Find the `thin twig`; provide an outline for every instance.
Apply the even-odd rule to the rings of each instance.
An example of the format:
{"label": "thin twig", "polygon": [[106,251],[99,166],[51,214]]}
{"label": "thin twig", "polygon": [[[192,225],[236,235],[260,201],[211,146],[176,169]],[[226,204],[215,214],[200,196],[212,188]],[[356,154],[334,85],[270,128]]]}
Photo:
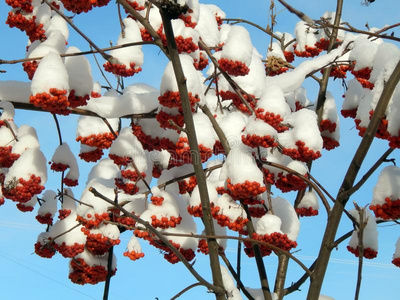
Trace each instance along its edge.
{"label": "thin twig", "polygon": [[282,0],[278,0],[282,5],[288,9],[288,11],[294,14],[305,22],[309,25],[311,26],[314,25],[314,21],[308,16],[304,13],[296,9],[284,1]]}
{"label": "thin twig", "polygon": [[198,282],[193,284],[192,284],[185,288],[170,299],[171,300],[175,300],[177,299],[186,292],[193,288],[197,286],[201,286],[202,284]]}

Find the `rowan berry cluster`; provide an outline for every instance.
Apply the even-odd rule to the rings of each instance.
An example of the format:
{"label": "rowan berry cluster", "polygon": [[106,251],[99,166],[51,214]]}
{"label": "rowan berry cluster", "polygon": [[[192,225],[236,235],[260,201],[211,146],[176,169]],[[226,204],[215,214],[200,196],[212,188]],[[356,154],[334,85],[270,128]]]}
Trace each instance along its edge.
{"label": "rowan berry cluster", "polygon": [[[364,248],[363,253],[363,257],[367,258],[368,259],[372,259],[376,257],[377,257],[378,252],[375,250],[368,247],[369,248]],[[359,247],[353,248],[349,246],[347,246],[348,251],[352,253],[357,257],[359,257]]]}
{"label": "rowan berry cluster", "polygon": [[39,194],[44,190],[44,186],[40,184],[42,183],[41,177],[37,177],[33,173],[28,181],[21,178],[18,179],[15,185],[3,185],[3,189],[2,189],[4,197],[5,197],[16,202],[26,203],[35,195]]}
{"label": "rowan berry cluster", "polygon": [[322,156],[321,155],[320,151],[315,151],[306,146],[306,144],[302,141],[298,140],[295,144],[297,146],[297,150],[296,148],[288,149],[290,148],[284,148],[282,153],[294,159],[297,160],[304,162],[308,162],[308,161],[317,159]]}
{"label": "rowan berry cluster", "polygon": [[68,108],[70,106],[70,102],[68,101],[67,92],[66,90],[59,90],[55,88],[51,88],[47,94],[47,92],[39,93],[30,96],[29,102],[37,107],[41,107],[41,108],[54,114],[69,115],[70,111]]}
{"label": "rowan berry cluster", "polygon": [[97,148],[94,150],[86,152],[82,152],[77,155],[83,160],[87,162],[95,162],[99,160],[100,160],[103,155],[104,154],[102,149],[98,148]]}
{"label": "rowan berry cluster", "polygon": [[297,208],[295,209],[297,214],[301,217],[307,217],[314,216],[318,215],[319,212],[312,207],[307,207],[309,208],[303,207],[301,208]]}
{"label": "rowan berry cluster", "polygon": [[266,187],[262,185],[258,182],[251,182],[247,180],[243,183],[240,183],[232,184],[230,179],[228,178],[226,182],[226,187],[233,199],[240,199],[247,198],[261,194],[266,191]]}
{"label": "rowan berry cluster", "polygon": [[[297,242],[289,240],[288,235],[277,232],[273,232],[275,233],[261,235],[261,234],[254,233],[252,236],[253,239],[273,245],[285,251],[289,251],[293,248],[297,247]],[[254,252],[250,242],[246,240],[244,243],[246,248],[244,250],[246,254],[250,257],[254,257]],[[260,244],[260,250],[262,256],[266,256],[270,255],[273,250],[266,245]]]}
{"label": "rowan berry cluster", "polygon": [[85,245],[83,244],[74,243],[73,245],[68,245],[64,242],[58,245],[56,241],[54,244],[53,242],[54,249],[58,251],[63,257],[68,258],[72,258],[79,254],[83,252],[85,248]]}
{"label": "rowan berry cluster", "polygon": [[385,202],[384,204],[380,204],[370,205],[370,209],[374,212],[375,216],[381,218],[385,220],[395,220],[400,218],[400,199],[393,200],[389,197],[385,197]]}
{"label": "rowan berry cluster", "polygon": [[233,76],[244,76],[248,74],[250,70],[248,66],[242,62],[240,61],[234,61],[226,58],[222,58],[218,60],[218,63],[221,69],[222,70]]}
{"label": "rowan berry cluster", "polygon": [[129,77],[142,71],[142,67],[136,67],[136,64],[133,62],[131,62],[128,68],[125,64],[121,64],[106,62],[103,66],[106,71],[111,73],[115,75],[118,75],[124,77]]}

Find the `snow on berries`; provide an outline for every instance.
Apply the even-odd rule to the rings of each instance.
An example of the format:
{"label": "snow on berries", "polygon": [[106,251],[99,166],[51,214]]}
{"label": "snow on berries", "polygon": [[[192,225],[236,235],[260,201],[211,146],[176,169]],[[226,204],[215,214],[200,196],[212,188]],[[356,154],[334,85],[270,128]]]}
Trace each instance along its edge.
{"label": "snow on berries", "polygon": [[400,218],[400,169],[395,166],[386,166],[381,172],[379,176],[378,181],[373,191],[373,197],[371,203],[370,208],[374,213],[377,218],[381,218],[385,220],[395,220]]}
{"label": "snow on berries", "polygon": [[54,216],[57,211],[57,195],[54,191],[50,190],[46,190],[41,198],[41,204],[36,217],[37,221],[42,224],[52,225]]}
{"label": "snow on berries", "polygon": [[243,232],[243,229],[249,221],[247,218],[246,213],[243,207],[235,201],[232,197],[227,194],[224,194],[216,200],[213,204],[212,209],[212,216],[217,222],[220,226],[227,227],[231,230],[239,232]]}
{"label": "snow on berries", "polygon": [[[80,116],[78,120],[78,125],[76,135],[77,136],[76,140],[88,146],[93,147],[100,149],[106,149],[110,148],[112,143],[116,138],[110,130],[106,123],[101,118],[86,116]],[[109,119],[107,120],[111,127],[116,132],[118,128],[118,119]]]}
{"label": "snow on berries", "polygon": [[51,166],[50,168],[54,171],[58,172],[62,172],[68,169],[68,168],[74,163],[70,161],[76,161],[76,159],[69,146],[68,143],[64,142],[64,143],[57,147],[53,156],[51,160]]}
{"label": "snow on berries", "polygon": [[311,28],[307,23],[303,21],[299,21],[296,25],[295,29],[295,33],[296,41],[294,53],[296,56],[303,57],[314,57],[319,55],[322,50],[316,47],[317,40],[318,34],[316,30]]}
{"label": "snow on berries", "polygon": [[127,257],[133,261],[137,260],[144,257],[145,254],[143,252],[138,240],[135,235],[132,235],[127,245],[127,250],[122,254],[126,257]]}
{"label": "snow on berries", "polygon": [[248,74],[250,70],[249,67],[252,59],[253,47],[248,31],[243,27],[239,26],[232,26],[229,32],[227,39],[224,44],[221,53],[221,57],[218,61],[221,69],[225,71],[230,75],[237,76],[243,76]]}
{"label": "snow on berries", "polygon": [[260,119],[254,117],[250,117],[247,124],[243,131],[242,138],[242,142],[246,145],[253,148],[262,147],[267,148],[271,147],[275,147],[278,145],[276,141],[277,136],[277,132],[272,126]]}
{"label": "snow on berries", "polygon": [[400,238],[399,238],[396,243],[395,246],[395,253],[394,251],[392,262],[395,266],[400,267]]}
{"label": "snow on berries", "polygon": [[[69,77],[69,82],[70,92],[68,98],[71,107],[85,106],[90,98],[94,83],[93,82],[91,68],[88,60],[83,56],[69,56],[65,58],[65,64]],[[80,50],[75,47],[70,47],[66,50],[66,54],[80,53]]]}
{"label": "snow on berries", "polygon": [[226,179],[225,188],[234,199],[244,199],[256,196],[266,191],[266,188],[263,182],[263,175],[256,163],[250,151],[243,147],[236,147],[231,150],[221,171],[220,179]]}
{"label": "snow on berries", "polygon": [[[181,101],[173,67],[171,62],[169,62],[166,67],[162,78],[160,89],[160,96],[158,99],[161,105],[170,108],[181,108]],[[200,75],[193,65],[193,61],[191,57],[187,55],[180,55],[183,71],[187,79],[186,83],[189,94],[190,103],[193,109],[195,104],[201,100],[201,96],[203,93],[203,87]]]}
{"label": "snow on berries", "polygon": [[84,252],[86,241],[86,237],[82,231],[81,232],[82,227],[76,220],[76,215],[77,214],[73,213],[66,218],[59,220],[51,227],[50,234],[52,241],[53,246],[62,256],[66,258],[70,258],[74,257],[80,253]]}
{"label": "snow on berries", "polygon": [[295,209],[297,214],[302,217],[306,217],[318,215],[319,205],[318,199],[315,191],[314,190],[310,190],[310,191],[305,192],[299,204]]}
{"label": "snow on berries", "polygon": [[[106,280],[108,272],[107,265],[108,267],[108,259],[109,253],[101,257],[92,256],[88,251],[84,251],[71,259],[70,263],[69,278],[73,283],[82,285],[87,284],[91,284],[93,285]],[[117,269],[116,266],[116,258],[113,254],[112,263],[111,276],[115,275]]]}
{"label": "snow on berries", "polygon": [[[359,226],[363,226],[363,239],[361,243],[364,249],[362,255],[368,259],[372,259],[376,257],[378,253],[378,236],[377,225],[375,219],[368,210],[357,211],[356,209],[349,211],[349,212],[359,224]],[[357,226],[353,232],[351,238],[347,247],[348,251],[352,253],[357,257],[359,257],[359,243],[360,245],[358,234],[360,230]],[[360,224],[360,213],[364,214],[363,215],[363,220],[364,224]]]}
{"label": "snow on berries", "polygon": [[[198,186],[196,186],[193,190],[189,199],[188,203],[187,210],[189,214],[195,217],[202,217],[203,215],[201,200],[200,194]],[[207,189],[209,197],[210,203],[212,206],[216,203],[218,198],[218,194],[215,187],[211,182],[207,180]]]}
{"label": "snow on berries", "polygon": [[102,256],[109,252],[110,248],[120,243],[119,235],[120,237],[120,232],[117,226],[112,224],[102,224],[97,228],[90,229],[82,228],[82,232],[86,235],[86,242],[85,246],[87,251],[91,254],[95,256]]}
{"label": "snow on berries", "polygon": [[[65,54],[65,45],[66,41],[64,35],[59,30],[55,30],[50,33],[48,37],[44,42],[36,41],[30,45],[26,54],[26,58],[37,58],[46,56],[48,53],[52,52],[60,54]],[[27,74],[31,81],[35,73],[41,60],[31,60],[23,63],[22,65],[24,70]]]}
{"label": "snow on berries", "polygon": [[54,248],[54,244],[51,237],[50,236],[50,232],[44,232],[40,233],[34,246],[34,253],[43,258],[52,258],[56,253],[56,249]]}
{"label": "snow on berries", "polygon": [[[118,49],[114,49],[110,51],[110,55],[112,56],[111,61],[106,62],[104,65],[105,70],[116,75],[127,77],[132,76],[142,70],[141,67],[143,63],[143,54],[141,44],[133,47],[125,47]],[[130,43],[141,42],[142,40],[139,27],[136,21],[131,18],[127,18],[123,20],[125,29],[123,34],[121,33],[116,45],[118,46]]]}
{"label": "snow on berries", "polygon": [[331,150],[339,146],[340,133],[339,126],[339,119],[336,106],[335,100],[330,92],[326,92],[326,98],[324,104],[321,120],[319,125],[323,142],[323,148],[327,150]]}
{"label": "snow on berries", "polygon": [[22,154],[17,161],[15,161],[6,174],[2,183],[2,190],[4,197],[15,201],[24,203],[30,200],[33,196],[41,193],[47,180],[46,160],[42,152],[38,149],[29,149],[22,153]]}
{"label": "snow on berries", "polygon": [[68,100],[68,94],[70,89],[69,84],[69,77],[65,66],[59,54],[52,52],[50,52],[42,59],[32,79],[31,90],[30,103],[52,113],[57,114],[67,115],[70,113],[68,109],[70,103]]}
{"label": "snow on berries", "polygon": [[149,222],[153,227],[163,229],[176,227],[181,222],[182,218],[180,215],[179,208],[174,195],[162,190],[156,189],[152,189],[153,196],[165,198],[160,205],[156,205],[152,203],[149,204],[148,208],[141,216],[142,219]]}
{"label": "snow on berries", "polygon": [[368,88],[372,89],[374,85],[369,81],[375,56],[376,55],[377,47],[376,43],[368,39],[364,36],[360,36],[354,40],[354,46],[348,58],[355,63],[351,71],[351,72],[364,88]]}
{"label": "snow on berries", "polygon": [[278,142],[282,145],[284,154],[289,156],[293,159],[305,162],[316,159],[320,157],[323,144],[323,140],[320,133],[317,123],[317,116],[315,112],[307,109],[302,109],[293,113],[286,118],[285,122],[289,124],[291,129],[278,134]]}
{"label": "snow on berries", "polygon": [[257,102],[255,110],[257,118],[262,120],[273,127],[279,132],[282,132],[288,129],[287,125],[283,124],[286,117],[290,115],[290,108],[286,101],[282,90],[278,86],[270,85],[264,89],[263,93],[261,97]]}

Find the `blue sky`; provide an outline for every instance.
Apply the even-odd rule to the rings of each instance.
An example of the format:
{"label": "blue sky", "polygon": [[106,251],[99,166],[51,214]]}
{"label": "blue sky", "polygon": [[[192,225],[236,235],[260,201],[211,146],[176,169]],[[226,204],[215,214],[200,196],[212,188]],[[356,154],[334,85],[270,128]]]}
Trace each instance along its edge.
{"label": "blue sky", "polygon": [[[50,260],[32,254],[37,235],[46,228],[36,222],[34,213],[20,213],[9,200],[5,205],[0,208],[0,264],[2,268],[0,275],[1,299],[9,300],[29,298],[33,300],[50,299],[101,299],[104,285],[80,286],[70,283],[68,279],[68,260],[57,255]],[[141,243],[146,254],[144,259],[132,262],[121,255],[131,234],[122,234],[121,243],[115,250],[118,258],[118,271],[111,283],[110,299],[168,299],[188,285],[196,282],[181,264],[171,266],[156,250]],[[397,226],[385,227],[379,226],[379,254],[376,259],[366,262],[364,268],[361,299],[398,299],[400,270],[390,264],[399,231]],[[314,164],[312,174],[335,196],[360,139],[352,121],[341,119],[341,147],[335,151],[323,153],[323,157]],[[353,299],[357,272],[357,259],[345,249],[346,242],[332,252],[332,259],[322,293],[338,299]],[[360,4],[361,0],[345,1],[343,19],[362,29],[367,21],[371,27],[380,27],[398,22],[399,1],[379,0],[367,7]],[[115,4],[111,4],[106,8],[98,8],[87,14],[79,15],[74,19],[76,24],[101,47],[109,46],[109,40],[116,41],[119,29]],[[296,255],[309,266],[317,254],[327,215],[322,211],[318,217],[302,220]],[[37,129],[43,152],[49,160],[58,143],[54,123],[50,114],[33,112],[17,111],[16,120],[17,125],[28,124]],[[267,25],[269,1],[231,1],[202,1],[219,5],[226,13],[228,17],[248,19],[263,26]],[[0,59],[24,58],[27,38],[16,29],[9,29],[5,22],[9,8],[4,2],[0,2]],[[166,61],[162,54],[153,46],[144,46],[145,62],[142,72],[125,83],[144,82],[158,87]],[[318,18],[326,11],[334,11],[337,1],[297,1],[287,1],[294,6],[301,9],[313,18]],[[244,284],[253,288],[259,287],[254,260],[244,259],[242,267]],[[74,144],[76,118],[60,117],[63,139],[73,144],[74,151],[78,151],[77,143]],[[277,30],[292,32],[297,19],[278,5]],[[360,174],[362,175],[387,148],[387,142],[375,141]],[[372,189],[377,180],[376,174],[351,200],[363,205],[370,203]],[[0,65],[8,73],[0,74],[0,80],[28,80],[21,66]],[[261,32],[248,27],[254,44],[263,55],[266,51],[270,39]],[[201,286],[184,295],[180,299],[214,299]],[[203,276],[209,278],[207,257],[197,255],[195,266]],[[70,28],[69,44],[87,51],[88,47]],[[273,285],[276,259],[267,257],[265,261],[271,285]],[[303,272],[291,262],[287,283],[295,281]],[[343,89],[337,80],[329,88],[340,102]],[[50,173],[51,179],[45,187],[51,189],[58,189],[59,175]],[[236,243],[228,243],[227,255],[235,261]],[[315,84],[307,84],[309,98],[314,101],[317,92]],[[351,224],[344,218],[338,234],[345,233],[351,228]],[[81,182],[84,182],[91,165],[86,165],[81,171]],[[305,292],[300,292],[284,299],[304,299]],[[94,78],[104,82],[93,64]],[[284,194],[285,198],[292,200],[295,194]],[[78,196],[82,187],[73,190]],[[394,152],[390,158],[398,158],[398,153]],[[308,283],[301,288],[306,292]]]}

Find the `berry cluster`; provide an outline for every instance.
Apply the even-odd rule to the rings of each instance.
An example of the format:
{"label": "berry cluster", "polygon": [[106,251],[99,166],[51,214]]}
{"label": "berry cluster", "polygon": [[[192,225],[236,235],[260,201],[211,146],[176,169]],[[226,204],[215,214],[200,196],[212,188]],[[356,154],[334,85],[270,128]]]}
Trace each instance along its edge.
{"label": "berry cluster", "polygon": [[238,232],[243,232],[243,228],[245,227],[249,220],[247,218],[239,217],[234,220],[227,216],[219,212],[221,210],[219,206],[213,206],[212,209],[212,215],[213,217],[221,227],[227,227],[231,230]]}
{"label": "berry cluster", "polygon": [[20,156],[19,154],[12,153],[12,146],[3,146],[1,147],[0,148],[0,168],[10,168],[13,164]]}
{"label": "berry cluster", "polygon": [[63,172],[70,167],[69,166],[69,165],[61,163],[58,163],[52,162],[50,169],[57,172]]}
{"label": "berry cluster", "polygon": [[6,22],[11,28],[15,27],[21,30],[26,32],[26,33],[29,38],[30,42],[33,42],[37,40],[45,40],[46,38],[45,32],[43,28],[43,24],[36,24],[36,16],[28,16],[30,15],[25,16],[25,12],[19,9],[9,12]]}
{"label": "berry cluster", "polygon": [[266,111],[262,108],[257,108],[255,112],[256,113],[256,117],[262,120],[267,123],[280,133],[289,129],[286,125],[282,125],[283,119],[280,114],[274,114],[276,113]]}
{"label": "berry cluster", "polygon": [[199,205],[195,206],[188,206],[187,209],[188,213],[193,216],[196,217],[202,217],[203,215],[202,207],[200,203]]}
{"label": "berry cluster", "polygon": [[230,195],[235,199],[242,199],[252,197],[254,197],[266,191],[266,187],[261,185],[259,182],[254,182],[256,181],[251,182],[247,180],[243,183],[232,184],[230,179],[228,177],[226,184],[226,186],[228,190]]}
{"label": "berry cluster", "polygon": [[71,187],[77,186],[78,184],[78,179],[71,179],[67,177],[66,176],[63,180],[63,183],[68,186]]}
{"label": "berry cluster", "polygon": [[161,219],[158,219],[156,215],[152,215],[151,218],[152,220],[151,225],[156,228],[166,229],[169,228],[174,228],[181,223],[182,219],[182,217],[178,216],[179,217],[170,216],[169,218],[167,217],[161,217]]}
{"label": "berry cluster", "polygon": [[393,264],[396,266],[400,268],[400,257],[396,257],[398,258],[394,258],[392,261],[392,265]]}
{"label": "berry cluster", "polygon": [[193,190],[197,185],[197,181],[196,176],[192,176],[187,180],[178,181],[179,191],[180,194],[191,193]]}
{"label": "berry cluster", "polygon": [[22,64],[23,68],[23,70],[27,73],[29,80],[33,80],[32,79],[35,73],[38,66],[38,62],[34,60],[35,61],[29,61],[25,62]]}
{"label": "berry cluster", "polygon": [[139,190],[139,189],[136,184],[136,182],[132,182],[132,183],[123,179],[124,178],[115,178],[115,186],[122,190],[126,193],[130,195],[135,195]]}
{"label": "berry cluster", "polygon": [[218,63],[221,69],[222,70],[233,76],[244,76],[248,74],[250,70],[248,66],[242,62],[240,61],[234,61],[226,58],[222,58],[218,60]]}
{"label": "berry cluster", "polygon": [[35,95],[31,95],[29,100],[31,104],[37,107],[41,107],[42,109],[50,112],[54,114],[68,115],[71,111],[67,109],[70,105],[70,102],[68,101],[67,92],[66,90],[59,90],[55,88],[51,88],[47,94],[47,92],[39,93]]}
{"label": "berry cluster", "polygon": [[[28,205],[23,204],[25,203],[17,203],[16,207],[18,207],[16,208],[22,212],[32,212],[34,208],[35,207]],[[1,198],[0,201],[0,207],[3,203],[4,205],[4,198]]]}
{"label": "berry cluster", "polygon": [[200,51],[199,58],[200,59],[194,59],[194,65],[195,69],[201,71],[207,67],[209,62],[208,58],[201,52]]}
{"label": "berry cluster", "polygon": [[54,243],[54,248],[65,258],[72,258],[81,253],[84,251],[85,245],[83,244],[74,243],[73,245],[66,245],[64,241],[62,244],[60,244]]}
{"label": "berry cluster", "polygon": [[[171,108],[176,107],[180,108],[182,106],[180,97],[179,92],[167,91],[162,95],[158,97],[159,103],[164,106],[167,107]],[[200,101],[198,95],[193,95],[190,91],[188,94],[192,109],[192,111],[195,104]]]}
{"label": "berry cluster", "polygon": [[282,153],[290,157],[295,160],[298,160],[304,162],[308,162],[308,161],[317,159],[322,156],[321,155],[320,151],[315,151],[306,146],[304,142],[300,140],[299,140],[294,144],[297,146],[297,150],[296,148],[288,149],[290,148],[284,148]]}
{"label": "berry cluster", "polygon": [[120,239],[111,239],[104,235],[100,233],[92,233],[88,230],[84,228],[82,228],[82,230],[87,237],[86,245],[86,249],[92,254],[96,256],[102,256],[108,252],[111,247],[120,243]]}
{"label": "berry cluster", "polygon": [[99,160],[100,160],[103,155],[104,154],[102,149],[98,148],[94,149],[96,150],[86,152],[82,152],[78,154],[81,159],[87,162],[95,162]]}
{"label": "berry cluster", "polygon": [[92,134],[90,135],[85,137],[79,136],[76,138],[76,141],[80,141],[81,143],[91,147],[94,147],[102,149],[107,149],[109,148],[116,137],[110,132],[105,132],[103,133],[96,134]]}
{"label": "berry cluster", "polygon": [[395,220],[400,218],[400,199],[393,200],[389,197],[385,197],[385,203],[381,205],[381,204],[370,205],[370,209],[374,212],[375,216],[381,218],[385,220]]}
{"label": "berry cluster", "polygon": [[69,216],[71,214],[71,210],[69,209],[61,209],[57,212],[59,213],[58,216],[59,220],[62,220]]}
{"label": "berry cluster", "polygon": [[260,218],[266,214],[267,213],[266,209],[262,206],[258,205],[249,205],[248,207],[249,213],[252,218]]}
{"label": "berry cluster", "polygon": [[100,7],[105,6],[111,1],[109,0],[92,0],[88,1],[80,0],[61,0],[61,1],[64,5],[65,9],[66,9],[71,12],[79,14],[84,12],[85,13],[89,11],[94,7]]}
{"label": "berry cluster", "polygon": [[296,50],[296,43],[294,46],[294,54],[299,57],[309,58],[312,57],[318,56],[322,51],[322,50],[316,47],[312,47],[307,45],[305,45],[305,51],[300,51]]}
{"label": "berry cluster", "polygon": [[294,53],[290,51],[284,51],[283,53],[287,62],[289,63],[293,62],[295,57],[294,58]]}
{"label": "berry cluster", "polygon": [[[193,38],[191,37],[184,38],[183,36],[179,35],[180,36],[175,36],[175,40],[177,48],[179,54],[184,53],[192,53],[199,49],[198,45],[197,45],[193,42]],[[158,30],[157,32],[161,39],[164,46],[167,47],[167,42],[166,37],[163,31],[163,26],[161,26]]]}
{"label": "berry cluster", "polygon": [[104,221],[110,221],[110,217],[108,213],[104,213],[100,214],[95,213],[94,215],[91,214],[87,214],[85,217],[77,215],[77,221],[87,229],[91,229],[96,228]]}
{"label": "berry cluster", "polygon": [[[283,234],[276,232],[272,233],[263,235],[255,233],[252,236],[253,239],[263,242],[271,244],[285,251],[289,251],[293,248],[297,247],[297,242],[292,241],[288,238],[286,234]],[[250,242],[246,241],[244,243],[246,248],[244,250],[246,254],[250,257],[254,257],[254,252]],[[265,245],[260,245],[261,256],[266,256],[271,255],[272,249]]]}
{"label": "berry cluster", "polygon": [[[164,258],[169,262],[172,264],[178,263],[180,261],[178,257],[173,253],[171,249],[170,249],[162,242],[158,240],[152,239],[150,239],[150,244],[164,252]],[[169,242],[185,257],[187,261],[191,261],[195,256],[194,250],[190,249],[184,249],[178,244],[170,240]]]}
{"label": "berry cluster", "polygon": [[150,198],[152,203],[157,206],[163,205],[162,204],[164,200],[164,198],[163,197],[151,196],[151,198]]}
{"label": "berry cluster", "polygon": [[324,136],[322,133],[321,136],[323,140],[323,148],[327,150],[331,150],[339,146],[340,145],[338,141],[330,137]]}
{"label": "berry cluster", "polygon": [[51,213],[47,213],[43,215],[40,215],[40,214],[36,216],[37,221],[42,224],[52,225],[53,223],[53,215]]}
{"label": "berry cluster", "polygon": [[319,127],[321,132],[323,131],[327,131],[331,133],[335,131],[337,126],[337,124],[336,123],[331,121],[328,119],[323,119],[325,120],[321,120]]}
{"label": "berry cluster", "polygon": [[[73,258],[70,263],[71,271],[69,275],[69,279],[74,283],[82,285],[87,284],[93,284],[93,285],[106,280],[107,274],[108,272],[105,267],[98,265],[89,266],[82,258]],[[111,276],[115,275],[116,269],[111,271]]]}
{"label": "berry cluster", "polygon": [[143,41],[147,41],[149,42],[153,41],[153,39],[151,35],[147,30],[148,29],[142,28],[140,30],[141,36]]}
{"label": "berry cluster", "polygon": [[371,68],[367,67],[361,69],[356,71],[354,68],[355,64],[354,64],[350,67],[351,71],[351,72],[360,84],[365,88],[371,89],[372,90],[374,86],[374,84],[369,81],[372,70]]}
{"label": "berry cluster", "polygon": [[145,254],[141,252],[137,252],[133,250],[134,251],[126,251],[122,254],[126,257],[127,257],[133,261],[137,260],[144,257]]}
{"label": "berry cluster", "polygon": [[48,241],[42,243],[38,241],[34,246],[34,252],[39,256],[43,258],[51,258],[56,254],[56,250],[54,247],[54,242]]}
{"label": "berry cluster", "polygon": [[276,187],[282,191],[283,192],[297,191],[305,189],[308,185],[299,177],[289,173],[285,175],[282,173],[278,173],[278,178],[275,183]]}
{"label": "berry cluster", "polygon": [[136,64],[133,62],[131,62],[128,68],[125,64],[119,64],[115,63],[111,64],[110,62],[106,62],[103,66],[106,71],[111,73],[115,75],[118,75],[124,77],[128,77],[132,76],[137,73],[138,73],[143,70],[142,69],[141,67],[136,67]]}
{"label": "berry cluster", "polygon": [[[188,144],[188,139],[185,137],[180,137],[177,143],[176,144],[176,149],[177,159],[180,160],[185,163],[191,163],[192,161],[192,153]],[[207,161],[212,155],[213,154],[213,150],[204,146],[205,145],[199,144],[200,158],[203,163]]]}
{"label": "berry cluster", "polygon": [[44,190],[44,186],[41,183],[41,178],[36,176],[33,173],[28,181],[21,178],[18,179],[16,185],[3,185],[3,189],[2,189],[4,197],[5,197],[16,202],[20,202],[25,203],[29,201],[33,196],[39,194]]}
{"label": "berry cluster", "polygon": [[248,135],[243,135],[241,136],[243,144],[253,148],[262,147],[266,148],[273,147],[277,147],[278,145],[274,138],[269,135],[265,136],[259,136],[255,134],[249,135],[251,134],[246,134]]}
{"label": "berry cluster", "polygon": [[309,207],[307,208],[303,207],[301,208],[297,208],[295,209],[298,216],[303,217],[307,217],[314,216],[318,215],[319,211],[312,208],[314,207]]}
{"label": "berry cluster", "polygon": [[[368,259],[372,259],[376,257],[378,253],[376,250],[369,248],[364,248],[363,253],[363,257],[367,258]],[[357,257],[359,257],[359,247],[353,248],[349,246],[347,246],[348,251],[352,253]]]}
{"label": "berry cluster", "polygon": [[75,95],[75,90],[73,89],[71,89],[68,97],[68,101],[70,102],[70,107],[74,107],[73,108],[80,106],[85,106],[87,105],[87,101],[91,98],[90,97],[89,95],[79,96]]}
{"label": "berry cluster", "polygon": [[140,177],[139,174],[136,172],[138,171],[126,170],[122,170],[121,172],[121,176],[126,179],[137,182],[140,178],[146,178],[146,174],[143,172],[140,173]]}
{"label": "berry cluster", "polygon": [[109,158],[113,160],[114,164],[118,165],[119,167],[123,166],[127,166],[131,161],[131,158],[129,157],[123,157],[113,154],[109,154]]}
{"label": "berry cluster", "polygon": [[170,124],[169,120],[173,121],[174,123],[180,127],[183,127],[184,125],[184,120],[183,113],[179,113],[176,115],[169,114],[162,110],[158,112],[156,116],[156,119],[159,123],[161,128],[177,130],[175,126],[172,124]]}
{"label": "berry cluster", "polygon": [[[232,104],[237,108],[243,112],[248,114],[252,114],[252,113],[248,108],[242,101],[239,96],[235,93],[230,91],[219,91],[219,94],[223,100],[232,100]],[[255,109],[256,102],[255,97],[256,96],[252,95],[242,94],[243,97],[247,102],[252,109]]]}

